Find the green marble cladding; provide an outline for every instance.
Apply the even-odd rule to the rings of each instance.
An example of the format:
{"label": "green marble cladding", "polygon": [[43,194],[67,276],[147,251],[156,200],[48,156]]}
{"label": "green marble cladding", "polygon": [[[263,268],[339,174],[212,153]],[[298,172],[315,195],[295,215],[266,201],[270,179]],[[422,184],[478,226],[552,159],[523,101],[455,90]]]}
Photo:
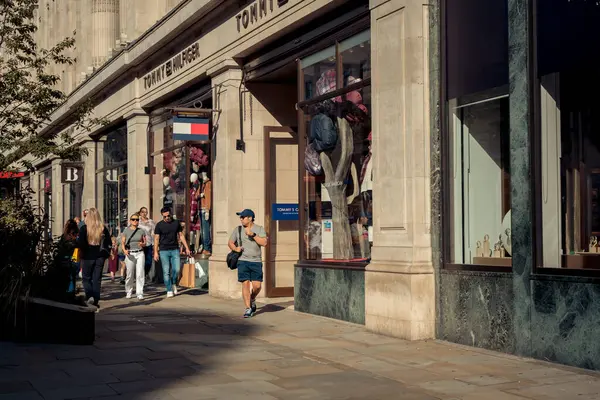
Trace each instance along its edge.
{"label": "green marble cladding", "polygon": [[365,324],[365,272],[360,270],[352,270],[321,268],[311,268],[295,266],[295,301],[294,306],[296,311],[313,314],[360,324]]}

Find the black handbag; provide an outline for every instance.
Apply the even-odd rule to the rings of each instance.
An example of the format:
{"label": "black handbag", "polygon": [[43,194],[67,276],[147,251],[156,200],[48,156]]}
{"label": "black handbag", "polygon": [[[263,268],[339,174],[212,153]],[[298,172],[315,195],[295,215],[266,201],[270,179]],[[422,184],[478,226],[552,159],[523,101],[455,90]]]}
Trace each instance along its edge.
{"label": "black handbag", "polygon": [[106,234],[106,227],[102,234],[99,247],[100,252],[100,256],[108,258],[110,255],[110,249],[112,245],[112,242],[109,246],[108,243],[110,243],[110,233],[107,237]]}
{"label": "black handbag", "polygon": [[[237,252],[233,250],[228,253],[228,254],[226,258],[226,262],[229,269],[233,270],[237,269],[237,266],[240,255],[241,256],[242,252]],[[238,235],[239,243],[238,247],[241,247],[242,239],[242,228],[240,225],[238,228]]]}

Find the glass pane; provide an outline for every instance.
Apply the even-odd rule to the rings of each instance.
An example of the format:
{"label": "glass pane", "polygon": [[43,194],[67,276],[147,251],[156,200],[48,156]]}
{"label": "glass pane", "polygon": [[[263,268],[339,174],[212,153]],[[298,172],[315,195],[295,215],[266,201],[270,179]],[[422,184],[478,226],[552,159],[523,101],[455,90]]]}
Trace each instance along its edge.
{"label": "glass pane", "polygon": [[190,204],[189,221],[190,225],[188,241],[192,252],[201,252],[208,257],[212,252],[212,233],[211,229],[212,205],[212,190],[210,152],[210,144],[190,146],[190,160],[191,164],[190,179]]}
{"label": "glass pane", "polygon": [[185,226],[189,213],[185,210],[187,194],[186,193],[186,183],[187,185],[186,172],[185,153],[183,148],[179,148],[172,151],[158,155],[153,157],[153,163],[155,170],[152,178],[153,192],[153,212],[159,221],[160,210],[164,207],[170,207],[174,219],[177,219]]}
{"label": "glass pane", "polygon": [[[344,87],[360,81],[370,77],[371,70],[370,61],[371,46],[370,45],[370,31],[366,31],[358,35],[345,41],[340,43],[340,52],[342,60],[344,75]],[[352,96],[348,98],[352,101]]]}
{"label": "glass pane", "polygon": [[452,219],[453,262],[463,264],[472,264],[492,266],[511,266],[511,233],[510,192],[508,108],[508,98],[505,97],[459,108],[453,108],[453,128],[451,142],[452,199],[451,203]]}
{"label": "glass pane", "polygon": [[332,47],[323,52],[319,53],[314,57],[307,57],[300,62],[303,69],[304,79],[305,100],[322,95],[331,91],[336,90],[336,64],[335,49]]}
{"label": "glass pane", "polygon": [[[371,122],[370,118],[371,98],[371,90],[369,86],[357,91],[357,103],[346,100],[330,99],[307,109],[305,115],[307,129],[306,134],[310,148],[314,150],[313,156],[323,168],[323,172],[305,170],[304,180],[306,220],[304,224],[306,249],[305,258],[311,260],[338,260],[361,261],[369,260],[373,240],[372,193]],[[342,147],[349,151],[347,160],[342,159]],[[337,180],[335,175],[344,177],[342,181]]]}

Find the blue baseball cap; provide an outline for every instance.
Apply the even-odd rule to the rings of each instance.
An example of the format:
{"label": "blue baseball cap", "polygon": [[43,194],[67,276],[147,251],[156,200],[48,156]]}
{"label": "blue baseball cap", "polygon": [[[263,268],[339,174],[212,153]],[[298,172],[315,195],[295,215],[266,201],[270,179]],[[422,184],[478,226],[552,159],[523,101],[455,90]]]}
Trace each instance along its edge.
{"label": "blue baseball cap", "polygon": [[244,209],[243,211],[235,213],[239,216],[242,217],[248,217],[255,218],[255,215],[253,211],[249,209]]}

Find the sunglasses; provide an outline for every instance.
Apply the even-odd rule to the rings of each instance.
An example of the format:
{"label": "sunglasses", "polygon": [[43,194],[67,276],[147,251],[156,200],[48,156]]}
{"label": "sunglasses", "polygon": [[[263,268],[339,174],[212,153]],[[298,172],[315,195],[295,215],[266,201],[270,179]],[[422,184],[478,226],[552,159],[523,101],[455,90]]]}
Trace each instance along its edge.
{"label": "sunglasses", "polygon": [[167,215],[162,217],[164,218],[162,219],[170,219],[171,217],[171,215]]}
{"label": "sunglasses", "polygon": [[131,221],[139,221],[139,218],[131,218]]}

